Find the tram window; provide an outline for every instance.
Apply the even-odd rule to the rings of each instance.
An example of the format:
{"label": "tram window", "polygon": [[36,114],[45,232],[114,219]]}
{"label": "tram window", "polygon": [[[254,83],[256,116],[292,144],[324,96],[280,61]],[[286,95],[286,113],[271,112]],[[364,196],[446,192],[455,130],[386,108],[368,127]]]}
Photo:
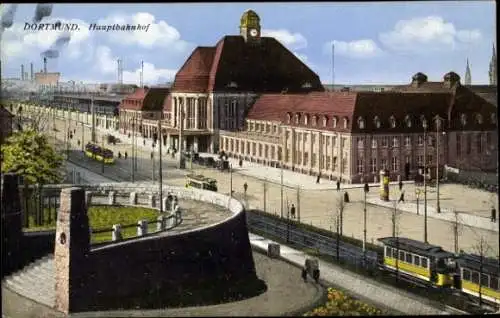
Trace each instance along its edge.
{"label": "tram window", "polygon": [[399,260],[404,261],[405,259],[404,255],[405,257],[405,252],[401,251],[399,251]]}
{"label": "tram window", "polygon": [[463,269],[463,275],[462,273],[463,278],[462,276],[463,280],[465,280],[470,281],[471,279],[471,272],[467,269]]}
{"label": "tram window", "polygon": [[498,290],[499,289],[498,286],[499,279],[497,278],[491,277],[490,282],[490,288],[494,290]]}
{"label": "tram window", "polygon": [[489,286],[489,276],[485,274],[482,274],[481,277],[481,285],[484,286]]}
{"label": "tram window", "polygon": [[475,284],[479,284],[479,274],[480,273],[473,271],[471,275],[471,282]]}
{"label": "tram window", "polygon": [[397,258],[397,256],[398,254],[396,249],[394,248],[392,248],[392,254],[391,254],[393,258]]}
{"label": "tram window", "polygon": [[412,263],[412,254],[408,253],[406,255],[406,262],[408,263]]}
{"label": "tram window", "polygon": [[422,257],[421,262],[421,266],[425,268],[426,268],[428,267],[427,258]]}
{"label": "tram window", "polygon": [[418,266],[420,266],[420,257],[415,255],[414,256],[414,264]]}
{"label": "tram window", "polygon": [[392,257],[391,248],[386,246],[386,256],[388,257]]}

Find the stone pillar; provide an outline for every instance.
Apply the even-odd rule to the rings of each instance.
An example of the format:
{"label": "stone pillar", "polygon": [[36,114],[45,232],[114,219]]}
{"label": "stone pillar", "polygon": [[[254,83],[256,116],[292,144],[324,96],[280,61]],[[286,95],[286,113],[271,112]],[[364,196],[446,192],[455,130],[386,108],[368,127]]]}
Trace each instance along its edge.
{"label": "stone pillar", "polygon": [[183,129],[187,129],[187,99],[185,96],[183,99],[182,109],[181,112],[182,112],[183,124]]}
{"label": "stone pillar", "polygon": [[280,245],[276,243],[269,243],[268,246],[268,256],[273,258],[277,258],[280,257]]}
{"label": "stone pillar", "polygon": [[2,242],[2,277],[10,272],[18,269],[20,262],[20,247],[22,236],[22,217],[23,217],[20,199],[20,194],[18,186],[18,175],[7,173],[2,175],[1,202],[1,226],[3,239]]}
{"label": "stone pillar", "polygon": [[122,236],[121,230],[121,226],[120,224],[116,224],[112,226],[112,241],[119,241],[123,239]]}
{"label": "stone pillar", "polygon": [[116,192],[114,191],[110,191],[108,197],[108,204],[111,205],[115,205],[116,201]]}
{"label": "stone pillar", "polygon": [[175,226],[176,224],[176,218],[174,214],[171,214],[167,217],[166,222],[166,228],[169,229]]}
{"label": "stone pillar", "polygon": [[162,207],[163,211],[167,211],[168,209],[168,199],[167,197],[163,197],[162,200]]}
{"label": "stone pillar", "polygon": [[180,221],[182,217],[181,212],[179,205],[176,205],[174,209],[175,219],[176,217],[177,222],[179,222]]}
{"label": "stone pillar", "polygon": [[130,195],[130,204],[132,205],[136,205],[137,203],[137,193],[135,192],[131,192]]}
{"label": "stone pillar", "polygon": [[150,195],[149,196],[149,200],[150,206],[154,208],[155,206],[156,208],[156,203],[155,199],[156,199],[154,195],[152,194]]}
{"label": "stone pillar", "polygon": [[148,234],[148,221],[146,220],[140,220],[139,222],[138,220],[137,231],[137,236],[143,236]]}
{"label": "stone pillar", "polygon": [[91,206],[92,198],[92,192],[90,191],[85,191],[85,203],[87,208],[89,208]]}
{"label": "stone pillar", "polygon": [[85,296],[90,292],[86,289],[88,285],[87,259],[90,248],[90,232],[89,223],[85,201],[85,192],[82,188],[73,187],[62,189],[60,199],[60,207],[57,220],[55,240],[54,263],[55,271],[55,309],[67,314],[71,312],[80,311],[89,306],[85,301]]}
{"label": "stone pillar", "polygon": [[161,231],[165,230],[166,226],[166,216],[164,215],[159,215],[157,219],[157,231]]}
{"label": "stone pillar", "polygon": [[195,125],[194,129],[199,129],[199,98],[195,98]]}
{"label": "stone pillar", "polygon": [[172,146],[171,143],[171,137],[170,133],[167,133],[167,137],[166,144],[167,149],[171,147]]}

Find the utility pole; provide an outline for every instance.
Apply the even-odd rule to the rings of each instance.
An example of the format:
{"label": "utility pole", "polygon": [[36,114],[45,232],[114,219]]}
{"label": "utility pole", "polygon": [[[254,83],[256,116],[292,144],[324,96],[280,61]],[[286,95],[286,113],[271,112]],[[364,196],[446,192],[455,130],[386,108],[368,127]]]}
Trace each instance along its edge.
{"label": "utility pole", "polygon": [[300,186],[297,186],[297,193],[296,191],[297,199],[297,215],[298,221],[300,224]]}
{"label": "utility pole", "polygon": [[437,204],[437,213],[441,212],[440,204],[439,187],[439,169],[440,141],[440,131],[442,118],[438,115],[436,117],[436,170],[436,184]]}
{"label": "utility pole", "polygon": [[134,149],[135,141],[134,143],[135,137],[135,113],[134,116],[132,120],[132,140],[131,147],[132,145],[131,160],[131,172],[132,182],[135,182],[134,156]]}
{"label": "utility pole", "polygon": [[152,163],[153,167],[152,172],[152,180],[154,183],[155,177],[155,158],[154,151],[155,145],[153,142],[152,149],[153,147],[152,156]]}
{"label": "utility pole", "polygon": [[105,158],[104,156],[105,150],[104,152],[105,148],[104,146],[105,144],[104,139],[105,141],[105,135],[103,135],[101,136],[102,142],[101,155],[102,159],[101,164],[101,173],[104,174],[104,169],[105,161],[104,163]]}
{"label": "utility pole", "polygon": [[364,215],[363,217],[364,221],[363,240],[363,246],[362,244],[363,252],[363,257],[364,263],[366,266],[366,250],[367,230],[367,206],[366,208],[367,202],[367,194],[369,190],[369,187],[367,183],[365,183],[364,190]]}
{"label": "utility pole", "polygon": [[283,214],[284,204],[283,200],[284,192],[284,182],[283,178],[284,178],[283,164],[283,160],[282,158],[283,156],[282,151],[284,150],[281,150],[280,163],[280,200],[281,204],[280,206],[281,214],[281,218],[283,218]]}
{"label": "utility pole", "polygon": [[91,134],[91,140],[94,144],[96,141],[95,122],[95,117],[94,102],[94,98],[92,94],[91,96],[91,119],[92,123]]}
{"label": "utility pole", "polygon": [[161,119],[159,120],[158,129],[158,133],[159,141],[158,139],[159,145],[159,173],[160,201],[160,213],[163,213],[163,191],[162,184],[163,186],[162,169],[162,149],[163,137],[162,130]]}
{"label": "utility pole", "polygon": [[267,184],[265,180],[263,183],[263,209],[265,213],[267,210],[266,204],[267,194]]}
{"label": "utility pole", "polygon": [[458,245],[458,236],[459,228],[458,215],[458,211],[454,210],[454,212],[455,220],[453,224],[454,240],[454,250],[456,255],[458,255],[458,250],[459,252]]}
{"label": "utility pole", "polygon": [[232,165],[230,162],[229,166],[230,178],[230,196],[232,199],[233,195],[233,186],[232,169]]}
{"label": "utility pole", "polygon": [[84,136],[85,132],[84,134],[84,123],[82,120],[81,124],[82,130],[81,128],[82,138],[82,151],[83,153],[85,148],[84,139],[85,137]]}
{"label": "utility pole", "polygon": [[426,178],[427,174],[427,157],[426,153],[427,143],[427,123],[425,119],[424,119],[423,123],[424,133],[424,169],[423,173],[424,179],[424,228],[424,243],[428,243],[427,222],[427,182]]}

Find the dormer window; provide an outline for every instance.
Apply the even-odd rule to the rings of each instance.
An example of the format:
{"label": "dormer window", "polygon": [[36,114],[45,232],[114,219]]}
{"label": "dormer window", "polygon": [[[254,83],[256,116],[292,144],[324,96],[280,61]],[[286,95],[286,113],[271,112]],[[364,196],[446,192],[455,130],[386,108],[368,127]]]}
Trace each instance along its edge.
{"label": "dormer window", "polygon": [[308,125],[309,123],[309,115],[305,115],[304,118],[304,125]]}
{"label": "dormer window", "polygon": [[491,113],[490,118],[490,120],[492,124],[496,124],[497,120],[497,118],[496,113]]}
{"label": "dormer window", "polygon": [[228,83],[227,86],[229,88],[237,88],[238,86],[236,82],[232,81]]}
{"label": "dormer window", "polygon": [[337,121],[338,121],[337,117],[334,116],[332,119],[332,127],[335,128],[337,127]]}
{"label": "dormer window", "polygon": [[391,116],[389,120],[391,128],[395,128],[396,126],[396,120],[394,116]]}
{"label": "dormer window", "polygon": [[467,124],[467,118],[466,114],[463,114],[462,112],[460,119],[460,121],[463,127],[464,126]]}
{"label": "dormer window", "polygon": [[365,127],[365,123],[363,118],[362,117],[358,117],[358,128],[360,129],[364,129]]}
{"label": "dormer window", "polygon": [[317,125],[317,117],[315,114],[312,118],[312,125],[315,126]]}
{"label": "dormer window", "polygon": [[483,119],[481,114],[477,113],[479,114],[476,114],[476,120],[477,124],[481,124],[480,125],[483,123]]}
{"label": "dormer window", "polygon": [[287,123],[290,124],[292,115],[289,113],[287,113]]}
{"label": "dormer window", "polygon": [[348,118],[346,117],[344,117],[343,122],[343,128],[346,129],[348,128]]}
{"label": "dormer window", "polygon": [[381,126],[381,122],[379,117],[377,116],[375,116],[374,120],[374,124],[376,128],[380,128]]}
{"label": "dormer window", "polygon": [[326,127],[328,122],[328,120],[327,116],[324,116],[323,119],[323,127]]}
{"label": "dormer window", "polygon": [[421,122],[423,128],[427,128],[427,121],[425,117],[425,116],[422,115],[420,118]]}
{"label": "dormer window", "polygon": [[411,118],[408,114],[405,118],[405,122],[407,127],[410,128],[411,128],[412,124]]}
{"label": "dormer window", "polygon": [[302,86],[302,88],[311,88],[312,86],[309,82],[305,82]]}
{"label": "dormer window", "polygon": [[295,114],[295,124],[299,124],[300,120],[300,114]]}

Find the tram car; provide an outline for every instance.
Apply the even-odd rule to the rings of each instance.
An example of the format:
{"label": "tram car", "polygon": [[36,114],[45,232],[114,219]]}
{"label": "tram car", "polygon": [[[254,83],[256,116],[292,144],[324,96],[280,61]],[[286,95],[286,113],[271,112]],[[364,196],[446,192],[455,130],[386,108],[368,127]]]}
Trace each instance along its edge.
{"label": "tram car", "polygon": [[387,237],[377,239],[383,244],[384,250],[383,261],[381,265],[382,270],[398,273],[403,276],[426,283],[435,288],[448,288],[458,290],[462,293],[477,301],[481,290],[481,299],[496,306],[500,304],[499,275],[499,265],[497,260],[485,257],[481,260],[481,256],[463,253],[458,255],[444,250],[438,246],[402,237]]}
{"label": "tram car", "polygon": [[113,153],[110,149],[104,148],[96,144],[92,143],[88,143],[85,147],[85,152],[86,156],[95,160],[103,162],[106,164],[113,164],[114,162],[114,158]]}

